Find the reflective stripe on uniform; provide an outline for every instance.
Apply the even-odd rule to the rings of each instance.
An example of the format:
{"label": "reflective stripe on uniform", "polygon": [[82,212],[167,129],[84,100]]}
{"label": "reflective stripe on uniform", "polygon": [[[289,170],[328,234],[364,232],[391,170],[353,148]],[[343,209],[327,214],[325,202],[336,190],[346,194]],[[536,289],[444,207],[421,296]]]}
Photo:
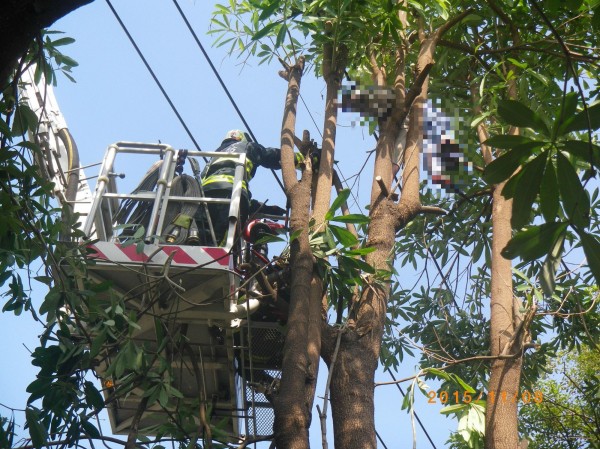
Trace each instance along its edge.
{"label": "reflective stripe on uniform", "polygon": [[[234,181],[234,176],[221,174],[215,174],[217,175],[212,175],[202,180],[202,187],[218,182],[225,182],[233,185]],[[242,188],[247,190],[247,182],[242,180]]]}
{"label": "reflective stripe on uniform", "polygon": [[[235,167],[236,163],[232,158],[221,157],[215,159],[210,163],[209,167],[215,171],[221,167],[226,166]],[[252,174],[254,167],[253,162],[248,158],[246,158],[246,162],[245,167],[246,177],[248,180],[252,179]]]}

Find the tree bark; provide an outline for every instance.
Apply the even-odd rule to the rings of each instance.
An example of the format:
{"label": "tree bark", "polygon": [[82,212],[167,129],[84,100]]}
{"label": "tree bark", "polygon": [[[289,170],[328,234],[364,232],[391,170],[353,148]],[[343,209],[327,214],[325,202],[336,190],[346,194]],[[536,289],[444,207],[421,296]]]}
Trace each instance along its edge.
{"label": "tree bark", "polygon": [[333,167],[338,108],[337,103],[338,92],[341,87],[341,79],[346,65],[347,55],[347,49],[343,45],[338,49],[334,49],[333,45],[329,43],[324,45],[323,76],[326,83],[326,96],[323,138],[317,183],[315,191],[315,202],[313,208],[313,214],[317,231],[330,205],[333,176]]}
{"label": "tree bark", "polygon": [[17,62],[27,51],[34,38],[42,29],[50,26],[57,20],[83,5],[90,3],[94,0],[4,0],[0,17],[0,87],[4,87],[16,66]]}
{"label": "tree bark", "polygon": [[[521,306],[513,293],[511,261],[502,257],[501,252],[512,236],[512,200],[505,199],[501,193],[505,183],[495,186],[493,197],[492,222],[492,264],[491,287],[490,328],[490,352],[492,356],[511,357],[493,361],[491,366],[486,413],[485,449],[511,449],[519,447],[518,424],[518,405],[523,353],[523,332],[527,331],[523,322],[523,314],[519,310]],[[491,0],[489,5],[509,28],[514,44],[518,45],[521,40],[517,28],[508,16]],[[509,79],[507,93],[510,99],[516,100],[519,95],[515,77]],[[510,62],[502,67],[505,73],[511,72],[518,75],[518,68]],[[518,135],[520,130],[516,127],[511,127],[509,134]],[[494,397],[491,402],[490,392]]]}
{"label": "tree bark", "polygon": [[[380,124],[381,133],[375,153],[374,177],[371,191],[370,216],[367,245],[377,249],[366,256],[366,262],[378,271],[383,270],[391,271],[395,234],[421,211],[419,187],[419,155],[423,132],[422,125],[423,107],[427,97],[428,74],[433,64],[433,57],[437,43],[443,34],[470,12],[466,11],[446,22],[426,39],[423,30],[420,34],[421,44],[415,79],[408,93],[404,95],[404,74],[400,67],[396,67],[395,83],[396,101],[389,119]],[[337,359],[333,365],[327,353],[324,358],[333,372],[331,387],[331,405],[336,449],[377,449],[374,416],[374,376],[378,362],[390,289],[388,279],[369,277],[362,289],[358,303],[352,306],[347,326],[342,337]],[[391,191],[392,171],[392,159],[395,152],[396,139],[403,123],[410,111],[411,117],[404,156],[403,186],[402,195],[397,205],[392,199]],[[373,55],[369,53],[373,78],[378,86],[385,86],[385,78]],[[327,347],[331,347],[332,334],[336,333],[330,329],[327,336]],[[396,64],[404,65],[403,54],[396,54]],[[375,180],[379,177],[383,185]]]}
{"label": "tree bark", "polygon": [[519,390],[522,361],[522,349],[516,333],[518,324],[521,319],[518,307],[513,296],[511,262],[501,256],[500,252],[511,238],[512,230],[510,221],[511,217],[512,200],[505,199],[501,193],[504,183],[495,187],[493,198],[492,225],[492,265],[491,288],[491,356],[504,356],[515,355],[515,357],[495,360],[491,367],[486,415],[486,430],[485,445],[486,449],[514,449],[518,447],[517,407],[519,399]]}
{"label": "tree bark", "polygon": [[[295,132],[296,110],[301,78],[305,60],[301,58],[295,66],[287,68],[283,75],[288,81],[288,87],[281,136],[282,166],[285,189],[291,204],[290,232],[301,230],[301,234],[291,243],[290,264],[292,276],[290,305],[282,366],[282,376],[279,393],[275,397],[274,403],[275,413],[274,431],[277,449],[309,449],[308,432],[311,420],[311,411],[316,385],[321,344],[321,306],[320,302],[322,289],[319,281],[312,276],[314,263],[308,237],[310,209],[312,169],[309,161],[303,171],[302,178],[299,182],[295,175],[293,149]],[[306,135],[303,144],[308,144]]]}

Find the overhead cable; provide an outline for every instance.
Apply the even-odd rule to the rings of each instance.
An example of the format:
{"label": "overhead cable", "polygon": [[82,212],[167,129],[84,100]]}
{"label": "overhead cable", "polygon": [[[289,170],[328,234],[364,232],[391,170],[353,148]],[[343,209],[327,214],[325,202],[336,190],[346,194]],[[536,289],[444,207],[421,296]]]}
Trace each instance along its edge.
{"label": "overhead cable", "polygon": [[126,35],[149,72],[165,98],[171,107],[176,116],[195,146],[198,151],[202,151],[199,144],[197,142],[180,114],[160,82],[144,56],[115,9],[110,0],[105,0]]}
{"label": "overhead cable", "polygon": [[[426,430],[415,410],[414,415],[418,423],[421,428],[434,449],[438,449],[437,448],[435,444]],[[398,383],[395,384],[401,393],[404,398],[406,394]],[[397,382],[397,380],[391,371],[388,371],[390,375],[395,382]]]}
{"label": "overhead cable", "polygon": [[[246,129],[254,141],[258,142],[250,127],[236,103],[218,72],[212,61],[191,25],[185,14],[181,8],[177,0],[172,0],[175,6],[195,41],[211,68],[214,74],[225,92],[231,103],[244,125]],[[285,192],[283,184],[274,170],[270,169],[282,190]]]}

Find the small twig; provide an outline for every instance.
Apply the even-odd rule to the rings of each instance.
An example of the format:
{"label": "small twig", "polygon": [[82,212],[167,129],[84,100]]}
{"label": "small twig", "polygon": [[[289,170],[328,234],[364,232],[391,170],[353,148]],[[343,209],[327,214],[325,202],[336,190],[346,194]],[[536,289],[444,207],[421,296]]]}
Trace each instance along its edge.
{"label": "small twig", "polygon": [[389,197],[389,192],[381,176],[376,176],[375,180],[379,186],[384,197]]}
{"label": "small twig", "polygon": [[136,440],[137,440],[139,424],[148,404],[149,397],[143,397],[138,405],[137,409],[133,417],[130,429],[125,447],[125,449],[134,449],[137,447]]}
{"label": "small twig", "polygon": [[[485,360],[498,360],[513,359],[522,355],[520,352],[515,354],[502,355],[494,356],[476,356],[458,360],[451,362],[450,361],[448,365],[441,367],[435,369],[446,370],[458,364],[476,361]],[[394,381],[380,382],[375,383],[375,387],[389,385],[394,385],[413,380],[418,377],[422,376],[422,374],[419,374],[408,377]]]}
{"label": "small twig", "polygon": [[421,206],[420,211],[421,213],[425,213],[439,215],[447,215],[448,213],[449,212],[444,209],[436,206]]}
{"label": "small twig", "polygon": [[323,401],[323,411],[322,413],[317,404],[317,409],[319,414],[321,427],[322,441],[323,449],[328,449],[327,436],[326,423],[328,403],[329,401],[329,393],[332,376],[340,345],[341,341],[341,337],[347,326],[348,320],[340,330],[339,330],[336,341],[336,345],[329,366],[328,374]]}

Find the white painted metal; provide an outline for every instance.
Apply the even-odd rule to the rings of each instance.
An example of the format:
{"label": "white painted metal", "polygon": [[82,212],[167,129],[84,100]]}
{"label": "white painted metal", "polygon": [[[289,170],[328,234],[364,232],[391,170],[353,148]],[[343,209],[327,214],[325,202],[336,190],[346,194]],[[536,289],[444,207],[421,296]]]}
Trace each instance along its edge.
{"label": "white painted metal", "polygon": [[38,143],[42,148],[45,158],[41,161],[37,161],[43,168],[43,172],[55,185],[54,190],[55,196],[61,205],[66,202],[65,194],[67,187],[67,179],[69,170],[79,170],[79,184],[75,201],[72,201],[73,211],[80,214],[80,223],[82,224],[89,212],[92,195],[83,168],[79,167],[69,167],[69,150],[58,135],[63,130],[69,130],[66,121],[60,110],[51,84],[46,84],[44,77],[36,84],[35,79],[35,65],[31,65],[22,76],[20,86],[20,92],[21,100],[25,102],[37,116],[39,121],[38,130],[29,138],[34,142]]}

